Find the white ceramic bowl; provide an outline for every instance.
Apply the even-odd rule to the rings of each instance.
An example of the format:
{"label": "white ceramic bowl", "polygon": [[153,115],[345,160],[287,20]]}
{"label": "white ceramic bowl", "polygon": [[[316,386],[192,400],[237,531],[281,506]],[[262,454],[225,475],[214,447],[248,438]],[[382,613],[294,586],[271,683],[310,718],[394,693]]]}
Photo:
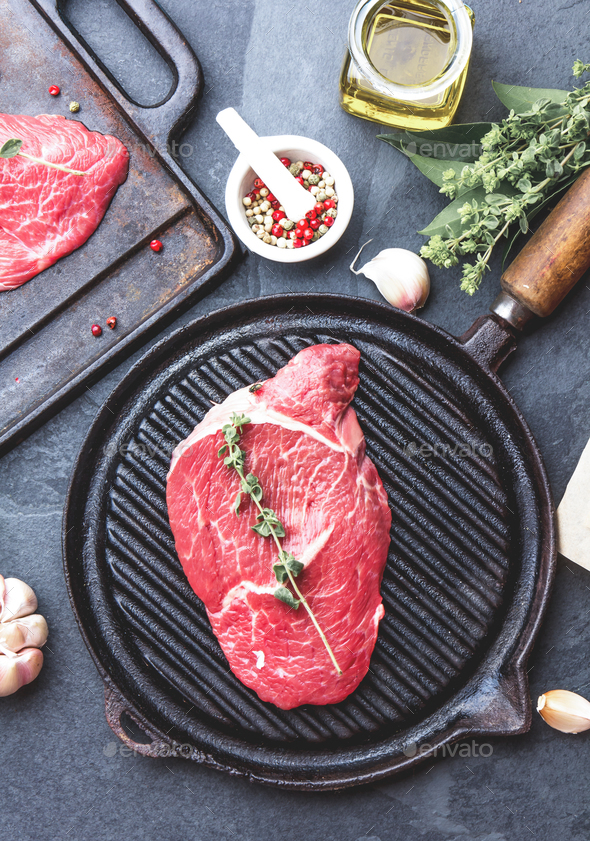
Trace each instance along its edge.
{"label": "white ceramic bowl", "polygon": [[337,214],[334,224],[324,236],[304,247],[296,249],[279,248],[263,242],[252,231],[248,223],[242,199],[252,190],[256,175],[243,156],[239,155],[228,177],[225,195],[226,210],[229,222],[236,234],[248,249],[270,260],[285,263],[295,263],[309,260],[326,252],[339,240],[348,226],[352,213],[354,201],[354,191],[348,171],[338,156],[321,143],[306,137],[285,135],[264,138],[278,157],[289,157],[292,161],[307,160],[321,164],[335,179],[334,188],[338,197]]}

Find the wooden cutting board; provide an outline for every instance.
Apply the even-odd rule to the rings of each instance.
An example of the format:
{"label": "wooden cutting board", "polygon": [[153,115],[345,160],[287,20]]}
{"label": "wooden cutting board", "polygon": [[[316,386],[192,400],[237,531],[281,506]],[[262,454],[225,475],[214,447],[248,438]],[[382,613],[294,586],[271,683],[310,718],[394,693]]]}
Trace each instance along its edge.
{"label": "wooden cutting board", "polygon": [[[215,285],[238,253],[230,229],[170,154],[171,142],[194,115],[203,77],[197,58],[177,28],[152,0],[129,0],[120,4],[152,43],[176,67],[177,84],[165,103],[147,109],[130,102],[95,56],[59,14],[55,0],[0,0],[0,110],[5,113],[58,114],[82,121],[88,129],[114,135],[126,145],[130,153],[129,177],[117,192],[99,228],[83,246],[19,288],[0,294],[0,453],[12,447],[106,371]],[[156,255],[148,246],[153,237],[161,240],[165,248]],[[103,326],[103,335],[96,339],[89,328],[97,321]],[[60,86],[61,95],[55,98],[47,94],[50,83]],[[117,316],[117,329],[105,329],[106,317]],[[74,99],[81,104],[80,112],[71,115],[68,105]]]}

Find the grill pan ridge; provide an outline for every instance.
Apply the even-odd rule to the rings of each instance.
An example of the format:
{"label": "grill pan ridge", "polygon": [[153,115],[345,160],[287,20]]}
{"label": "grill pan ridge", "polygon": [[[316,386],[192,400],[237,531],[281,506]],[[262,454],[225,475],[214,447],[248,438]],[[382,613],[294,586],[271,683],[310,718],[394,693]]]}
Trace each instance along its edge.
{"label": "grill pan ridge", "polygon": [[[541,512],[552,509],[546,479],[527,427],[497,377],[482,369],[455,339],[419,319],[371,302],[327,296],[277,296],[231,307],[188,325],[154,348],[126,376],[99,415],[80,454],[68,498],[64,523],[64,559],[69,592],[81,630],[107,687],[107,713],[112,727],[128,741],[119,719],[124,709],[146,730],[153,743],[134,746],[145,754],[162,755],[162,749],[271,784],[301,788],[338,788],[401,771],[425,757],[411,748],[428,742],[432,749],[464,734],[521,732],[529,727],[530,711],[524,665],[551,582],[554,554],[552,524]],[[205,610],[186,580],[175,552],[165,506],[165,482],[172,448],[193,429],[211,405],[239,387],[271,376],[305,345],[348,340],[361,351],[360,384],[353,404],[367,441],[367,450],[384,483],[393,513],[392,541],[382,587],[385,614],[368,674],[356,691],[340,704],[283,711],[262,701],[233,676],[209,625]]]}

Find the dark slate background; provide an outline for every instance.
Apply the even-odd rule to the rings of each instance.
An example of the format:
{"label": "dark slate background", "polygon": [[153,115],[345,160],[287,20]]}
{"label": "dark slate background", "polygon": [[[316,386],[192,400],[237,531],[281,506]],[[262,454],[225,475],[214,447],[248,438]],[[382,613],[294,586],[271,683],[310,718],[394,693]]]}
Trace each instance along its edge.
{"label": "dark slate background", "polygon": [[[549,729],[536,714],[529,735],[491,740],[492,756],[452,757],[427,765],[406,779],[342,793],[324,794],[282,793],[178,760],[147,760],[122,747],[104,721],[102,684],[81,639],[69,605],[62,572],[60,528],[66,489],[76,455],[99,406],[135,360],[129,360],[0,461],[0,572],[26,579],[36,590],[51,631],[45,666],[36,683],[0,703],[3,773],[0,788],[0,825],[3,837],[17,841],[55,839],[203,839],[346,841],[399,839],[497,841],[528,838],[585,841],[590,835],[588,736],[565,736]],[[224,283],[175,324],[239,300],[291,290],[380,298],[372,283],[347,271],[356,248],[372,236],[367,258],[386,247],[399,246],[417,250],[423,240],[417,233],[443,206],[443,197],[405,158],[374,138],[380,128],[341,112],[337,100],[337,82],[353,0],[325,3],[254,0],[161,0],[164,8],[185,34],[202,62],[207,84],[196,118],[183,139],[193,147],[182,163],[215,205],[223,210],[224,185],[236,153],[213,119],[219,109],[233,105],[258,132],[311,135],[334,149],[348,166],[354,182],[356,203],[351,225],[338,246],[312,264],[280,267],[250,254]],[[548,468],[555,496],[559,500],[590,432],[590,284],[586,279],[551,319],[525,338],[502,374],[532,427]],[[490,81],[568,88],[574,58],[588,59],[589,3],[585,0],[472,0],[476,16],[474,55],[458,121],[500,118],[505,113],[492,92]],[[530,664],[531,696],[554,687],[580,690],[590,696],[589,632],[590,574],[561,559],[552,603]],[[68,0],[68,15],[131,94],[146,104],[160,100],[172,81],[168,69],[110,0]],[[457,335],[490,305],[498,290],[498,265],[473,300],[458,291],[458,271],[432,271],[433,290],[423,316]]]}

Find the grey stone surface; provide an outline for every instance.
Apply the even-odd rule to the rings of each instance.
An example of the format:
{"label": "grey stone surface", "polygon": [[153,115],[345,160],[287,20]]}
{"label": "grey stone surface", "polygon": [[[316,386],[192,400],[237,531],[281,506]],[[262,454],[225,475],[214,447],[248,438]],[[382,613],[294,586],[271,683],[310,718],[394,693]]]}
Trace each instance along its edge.
{"label": "grey stone surface", "polygon": [[[316,795],[288,793],[263,788],[178,760],[149,760],[128,752],[116,741],[104,718],[102,684],[79,635],[67,598],[61,564],[60,525],[67,484],[76,455],[99,406],[133,362],[127,361],[0,461],[0,572],[26,579],[35,588],[51,629],[44,668],[35,684],[0,702],[3,780],[0,790],[0,825],[3,837],[21,841],[53,839],[203,839],[344,841],[418,838],[424,841],[510,841],[530,838],[586,841],[590,835],[590,812],[587,794],[588,736],[563,736],[545,726],[535,713],[531,732],[519,738],[490,740],[491,757],[467,743],[458,754],[427,765],[407,779],[342,793]],[[417,249],[423,240],[416,232],[443,206],[443,198],[400,154],[374,139],[379,127],[344,114],[337,105],[337,82],[353,0],[330,4],[232,0],[209,3],[186,0],[160,0],[200,56],[206,78],[205,93],[185,140],[193,149],[182,163],[217,207],[223,208],[223,186],[236,153],[213,119],[220,108],[234,105],[259,133],[302,133],[316,138],[336,150],[350,169],[357,194],[351,226],[339,245],[315,263],[281,268],[252,255],[215,291],[175,325],[229,303],[274,292],[328,291],[379,299],[371,281],[350,274],[347,267],[356,248],[372,235],[369,257],[385,246]],[[553,317],[524,339],[502,374],[530,424],[547,464],[555,495],[558,500],[590,433],[590,285],[586,279]],[[588,59],[589,2],[534,0],[472,0],[476,16],[474,58],[458,121],[501,117],[503,110],[492,93],[490,80],[554,87],[569,87],[573,59]],[[589,638],[590,574],[561,561],[550,609],[530,663],[531,696],[552,687],[590,692]],[[68,0],[70,14],[105,61],[141,102],[156,102],[170,83],[165,71],[137,35],[129,34],[105,1]],[[488,307],[498,291],[498,265],[480,293],[471,300],[459,291],[456,271],[433,271],[433,291],[423,317],[459,335]]]}

